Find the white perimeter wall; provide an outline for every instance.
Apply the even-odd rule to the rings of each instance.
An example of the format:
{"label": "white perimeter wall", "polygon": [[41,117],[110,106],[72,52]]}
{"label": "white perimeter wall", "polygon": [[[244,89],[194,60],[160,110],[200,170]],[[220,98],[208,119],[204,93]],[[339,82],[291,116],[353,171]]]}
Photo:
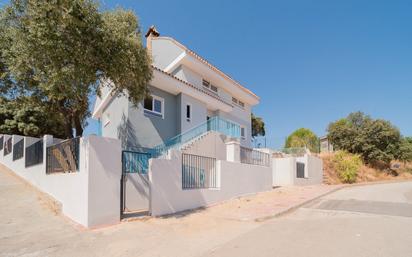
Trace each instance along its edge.
{"label": "white perimeter wall", "polygon": [[217,189],[196,189],[182,190],[182,160],[180,151],[171,151],[170,155],[170,159],[151,159],[149,164],[150,168],[149,175],[151,183],[151,198],[150,205],[151,215],[156,216],[164,215],[209,205],[240,196],[258,192],[271,190],[272,186],[272,169],[269,167],[258,166],[218,160],[217,165],[218,183],[221,186]]}
{"label": "white perimeter wall", "polygon": [[[273,182],[273,186],[300,185],[307,185],[322,184],[323,180],[323,163],[321,159],[317,157],[306,154],[302,157],[296,157],[274,158],[272,160]],[[305,178],[296,178],[297,173],[296,162],[301,162],[305,164]]]}
{"label": "white perimeter wall", "polygon": [[[44,136],[43,163],[25,168],[25,157],[15,161],[12,160],[12,153],[3,157],[3,151],[0,151],[0,163],[4,165],[31,184],[40,190],[48,194],[61,203],[63,214],[78,223],[84,226],[89,227],[119,222],[120,218],[120,188],[121,166],[121,148],[119,140],[105,138],[94,136],[85,137],[80,140],[80,155],[79,172],[69,173],[64,173],[46,174],[46,147],[53,143],[53,137],[49,136]],[[25,137],[25,148],[33,143],[37,139]],[[13,145],[22,137],[13,135]]]}
{"label": "white perimeter wall", "polygon": [[88,151],[85,155],[87,162],[83,172],[88,173],[88,218],[87,227],[94,227],[102,225],[113,224],[120,222],[120,183],[122,171],[121,153],[122,149],[120,140],[95,136],[90,135],[85,140],[87,145],[83,148]]}

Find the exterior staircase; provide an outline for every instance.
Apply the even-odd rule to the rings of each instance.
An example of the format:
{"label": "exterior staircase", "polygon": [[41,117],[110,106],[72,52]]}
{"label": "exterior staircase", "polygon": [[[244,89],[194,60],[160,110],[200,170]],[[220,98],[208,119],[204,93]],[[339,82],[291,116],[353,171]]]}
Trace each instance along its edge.
{"label": "exterior staircase", "polygon": [[180,149],[182,151],[187,151],[191,149],[194,145],[201,141],[202,141],[203,138],[205,138],[213,132],[211,131],[207,131],[207,132],[192,140],[181,146]]}
{"label": "exterior staircase", "polygon": [[194,144],[205,137],[213,131],[218,132],[227,136],[236,138],[240,138],[240,126],[232,121],[229,121],[218,116],[214,116],[205,122],[187,131],[172,138],[157,146],[150,150],[150,153],[153,158],[160,158],[166,154],[169,150],[173,149],[186,150]]}

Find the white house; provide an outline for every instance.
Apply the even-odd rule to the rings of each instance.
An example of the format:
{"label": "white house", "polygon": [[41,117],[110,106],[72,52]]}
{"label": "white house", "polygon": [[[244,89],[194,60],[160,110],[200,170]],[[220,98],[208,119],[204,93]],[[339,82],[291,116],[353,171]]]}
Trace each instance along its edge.
{"label": "white house", "polygon": [[148,86],[152,97],[145,99],[135,108],[126,97],[117,97],[111,94],[108,90],[103,88],[102,98],[97,99],[93,112],[93,118],[99,119],[101,128],[101,135],[105,137],[117,138],[121,140],[124,148],[152,148],[167,143],[170,139],[183,134],[213,118],[218,118],[233,124],[238,128],[238,132],[235,127],[230,133],[240,133],[242,146],[251,146],[251,108],[259,103],[259,97],[226,74],[173,38],[160,35],[153,26],[146,33],[147,43],[147,48],[152,57],[153,63],[153,78]]}

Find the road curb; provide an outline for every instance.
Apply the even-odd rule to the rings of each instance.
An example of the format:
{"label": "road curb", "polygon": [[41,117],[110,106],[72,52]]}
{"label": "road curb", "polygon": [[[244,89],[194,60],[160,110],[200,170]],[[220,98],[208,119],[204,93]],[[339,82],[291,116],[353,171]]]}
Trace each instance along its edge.
{"label": "road curb", "polygon": [[309,199],[297,204],[283,210],[274,214],[269,215],[261,217],[254,219],[255,222],[263,222],[272,219],[277,218],[290,213],[301,207],[305,205],[307,205],[315,201],[320,198],[335,192],[344,188],[346,188],[347,187],[343,185],[329,191],[319,195],[313,198]]}
{"label": "road curb", "polygon": [[344,187],[349,187],[366,186],[371,185],[388,184],[397,183],[412,182],[412,179],[394,179],[392,180],[387,180],[377,181],[365,182],[349,184],[345,184],[341,185]]}

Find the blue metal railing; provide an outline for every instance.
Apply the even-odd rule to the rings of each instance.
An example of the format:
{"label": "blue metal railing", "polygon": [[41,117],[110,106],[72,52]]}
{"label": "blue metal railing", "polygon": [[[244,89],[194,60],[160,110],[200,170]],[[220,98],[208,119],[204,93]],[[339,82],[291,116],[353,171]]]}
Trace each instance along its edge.
{"label": "blue metal railing", "polygon": [[209,131],[214,131],[219,132],[225,135],[236,138],[240,138],[240,126],[235,123],[222,118],[218,116],[214,116],[205,122],[195,127],[164,142],[164,143],[154,147],[151,151],[152,156],[156,158],[164,154],[171,149],[176,149],[181,147],[185,144],[194,139],[204,134]]}

